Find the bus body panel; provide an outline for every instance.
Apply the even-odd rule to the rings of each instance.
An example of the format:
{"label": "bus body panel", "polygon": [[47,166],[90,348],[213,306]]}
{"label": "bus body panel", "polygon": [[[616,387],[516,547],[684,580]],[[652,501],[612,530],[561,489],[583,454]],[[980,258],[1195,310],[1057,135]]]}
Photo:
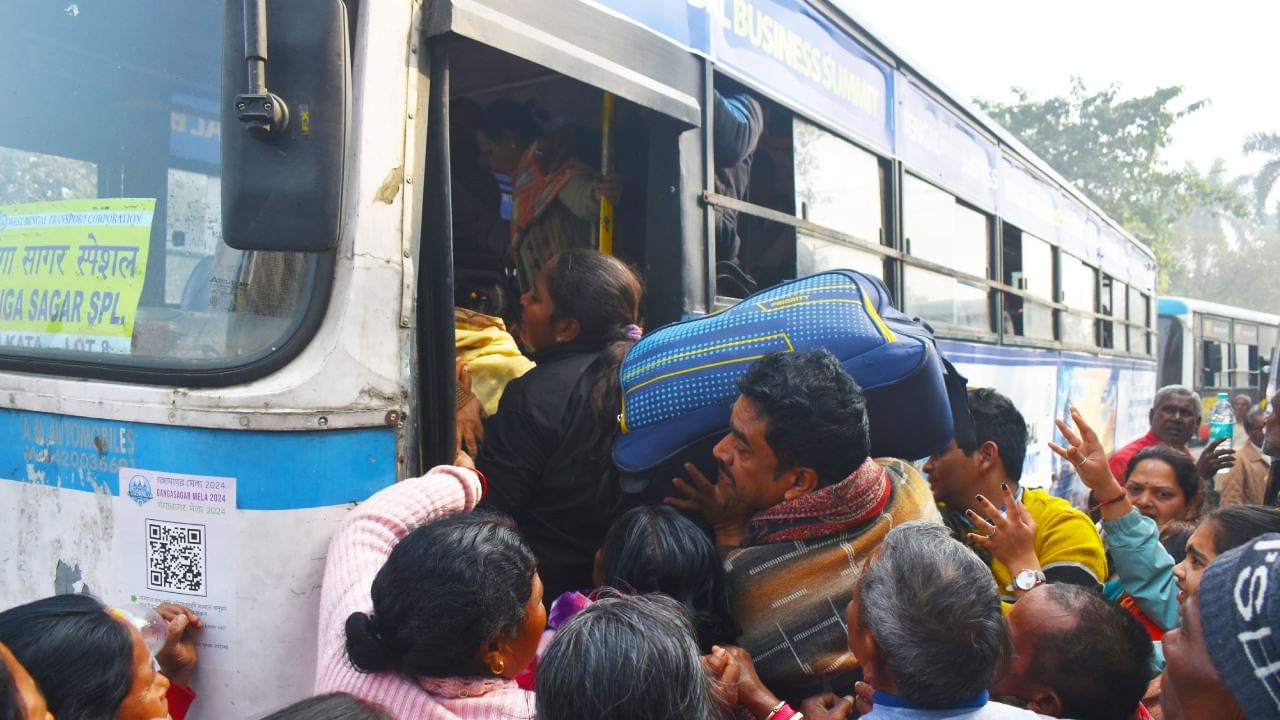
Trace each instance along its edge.
{"label": "bus body panel", "polygon": [[1028,426],[1028,447],[1021,481],[1024,486],[1052,489],[1053,494],[1084,504],[1087,494],[1071,466],[1061,461],[1047,446],[1047,441],[1064,442],[1054,426],[1054,419],[1068,419],[1070,407],[1076,406],[1095,429],[1109,453],[1144,435],[1149,429],[1148,412],[1156,386],[1156,367],[1152,361],[1025,348],[941,340],[938,345],[966,377],[970,387],[992,387],[1009,397],[1022,413]]}
{"label": "bus body panel", "polygon": [[[398,431],[394,427],[310,432],[262,432],[173,427],[116,420],[94,420],[46,413],[0,410],[0,437],[12,439],[0,449],[0,546],[13,549],[0,560],[0,606],[9,607],[57,592],[89,592],[110,605],[130,603],[147,568],[127,565],[118,543],[120,503],[132,502],[119,496],[120,468],[137,468],[168,473],[235,478],[238,509],[233,512],[234,587],[210,573],[206,595],[234,591],[235,607],[231,617],[235,671],[206,666],[198,669],[193,684],[199,694],[192,718],[233,718],[254,716],[309,693],[314,680],[317,614],[328,539],[351,505],[396,481]],[[218,539],[210,530],[208,552],[213,555]],[[199,612],[203,597],[192,597],[191,603]]]}

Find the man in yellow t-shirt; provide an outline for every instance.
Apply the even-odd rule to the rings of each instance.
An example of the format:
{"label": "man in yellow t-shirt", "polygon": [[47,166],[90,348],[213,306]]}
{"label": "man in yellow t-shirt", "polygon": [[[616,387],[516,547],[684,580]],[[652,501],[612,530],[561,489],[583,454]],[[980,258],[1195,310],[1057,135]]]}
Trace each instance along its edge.
{"label": "man in yellow t-shirt", "polygon": [[[973,421],[971,429],[959,428],[957,439],[942,451],[932,456],[923,468],[949,525],[979,550],[993,572],[1002,601],[1008,604],[1041,583],[1067,583],[1100,590],[1107,576],[1104,544],[1089,517],[1065,501],[1039,489],[1023,489],[1019,485],[1028,436],[1025,420],[1010,400],[996,391],[986,388],[969,390],[968,402]],[[991,542],[980,537],[1001,532],[996,526],[1007,528],[1000,542]],[[993,517],[997,508],[1013,522]]]}

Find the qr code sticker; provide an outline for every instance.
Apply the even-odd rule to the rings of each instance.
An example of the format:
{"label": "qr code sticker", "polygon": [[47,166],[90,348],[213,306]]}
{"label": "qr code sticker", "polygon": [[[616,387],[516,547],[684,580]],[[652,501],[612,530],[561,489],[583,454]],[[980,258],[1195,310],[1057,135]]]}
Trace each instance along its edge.
{"label": "qr code sticker", "polygon": [[146,519],[147,541],[147,588],[151,590],[193,595],[207,595],[206,582],[206,535],[204,526],[184,523]]}

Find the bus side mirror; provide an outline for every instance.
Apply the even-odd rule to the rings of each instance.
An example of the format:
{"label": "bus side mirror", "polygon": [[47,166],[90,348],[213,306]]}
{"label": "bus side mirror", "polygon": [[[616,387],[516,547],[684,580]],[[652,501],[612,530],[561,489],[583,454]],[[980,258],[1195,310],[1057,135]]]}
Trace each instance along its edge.
{"label": "bus side mirror", "polygon": [[[339,240],[350,104],[348,28],[345,3],[341,0],[227,0],[223,36],[221,104],[221,189],[223,236],[227,246],[243,250],[319,252],[335,249]],[[264,132],[263,108],[279,111],[278,121]]]}

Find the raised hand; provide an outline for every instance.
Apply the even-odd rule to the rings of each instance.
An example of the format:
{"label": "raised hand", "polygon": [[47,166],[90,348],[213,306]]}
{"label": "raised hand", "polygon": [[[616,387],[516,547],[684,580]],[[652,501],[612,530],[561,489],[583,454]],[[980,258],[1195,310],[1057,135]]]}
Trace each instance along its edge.
{"label": "raised hand", "polygon": [[1095,432],[1075,407],[1070,410],[1071,418],[1081,433],[1077,437],[1061,419],[1054,421],[1069,446],[1065,448],[1051,441],[1047,444],[1053,452],[1076,467],[1077,472],[1083,483],[1093,491],[1096,501],[1105,502],[1125,493],[1123,488],[1111,472],[1104,449]]}
{"label": "raised hand", "polygon": [[156,659],[162,673],[172,681],[181,685],[188,685],[198,661],[198,655],[192,630],[204,628],[203,622],[195,612],[186,607],[172,603],[162,603],[154,609],[167,622],[167,626],[163,645],[156,653]]}

